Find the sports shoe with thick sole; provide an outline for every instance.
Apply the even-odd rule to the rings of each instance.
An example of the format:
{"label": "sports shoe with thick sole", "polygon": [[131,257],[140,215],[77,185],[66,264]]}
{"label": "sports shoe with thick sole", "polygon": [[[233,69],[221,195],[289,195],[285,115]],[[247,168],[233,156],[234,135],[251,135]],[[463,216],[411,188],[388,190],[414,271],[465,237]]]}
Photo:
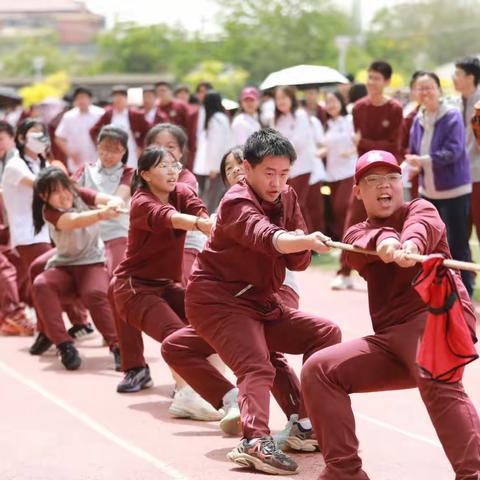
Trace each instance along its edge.
{"label": "sports shoe with thick sole", "polygon": [[221,420],[219,425],[221,430],[227,435],[236,436],[241,435],[242,432],[241,419],[239,408],[237,404],[233,405],[225,408],[225,416]]}
{"label": "sports shoe with thick sole", "polygon": [[39,332],[34,342],[29,349],[29,353],[32,355],[41,355],[47,351],[52,346],[52,342],[50,340],[44,333],[40,332]]}
{"label": "sports shoe with thick sole", "polygon": [[303,429],[299,422],[295,422],[292,427],[288,436],[285,441],[285,444],[290,448],[297,451],[307,452],[311,452],[318,451],[319,449],[318,441],[313,430],[314,429]]}
{"label": "sports shoe with thick sole", "polygon": [[81,365],[81,359],[78,352],[73,343],[69,342],[65,342],[58,345],[58,351],[61,358],[61,361],[65,368],[70,371],[77,370]]}
{"label": "sports shoe with thick sole", "polygon": [[117,386],[117,393],[134,393],[152,387],[153,383],[148,365],[145,367],[140,367],[131,369],[126,372],[125,376],[122,380]]}
{"label": "sports shoe with thick sole", "polygon": [[217,410],[209,403],[205,400],[189,386],[186,386],[176,391],[172,402],[168,410],[171,415],[177,418],[188,418],[200,421],[217,421],[222,419],[225,414],[223,410]]}
{"label": "sports shoe with thick sole", "polygon": [[298,473],[298,466],[295,461],[280,450],[271,436],[263,436],[251,445],[247,439],[243,439],[237,447],[227,454],[227,458],[235,463],[248,468],[252,468],[256,470],[271,474],[280,475],[290,475]]}

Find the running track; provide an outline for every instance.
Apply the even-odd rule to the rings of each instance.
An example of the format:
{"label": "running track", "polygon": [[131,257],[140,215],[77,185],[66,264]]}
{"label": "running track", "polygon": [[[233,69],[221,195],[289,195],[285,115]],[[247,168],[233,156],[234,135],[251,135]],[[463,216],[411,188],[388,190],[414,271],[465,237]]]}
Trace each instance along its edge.
{"label": "running track", "polygon": [[[82,369],[76,372],[66,372],[52,350],[39,359],[27,355],[31,338],[2,338],[0,345],[0,480],[164,480],[175,479],[217,480],[267,478],[263,475],[237,468],[224,457],[237,442],[236,438],[223,437],[216,424],[173,419],[167,413],[173,384],[167,369],[159,354],[159,346],[148,339],[145,344],[155,387],[138,394],[120,395],[114,390],[122,375],[112,370],[112,359],[98,337],[79,344],[83,362]],[[406,391],[356,395],[351,398],[357,415],[357,427],[365,469],[373,480],[414,480],[421,479],[452,480],[454,475],[443,453],[419,396],[415,389]],[[341,326],[346,340],[370,333],[365,284],[356,278],[357,289],[352,292],[331,292],[327,287],[332,275],[315,269],[297,275],[302,291],[302,308],[334,320]],[[294,454],[302,470],[295,478],[316,480],[321,467],[321,454]],[[480,362],[476,362],[467,368],[464,383],[476,406],[480,406]],[[273,430],[281,430],[286,422],[278,406],[272,401],[271,426]],[[300,371],[300,358],[291,357],[293,366]]]}

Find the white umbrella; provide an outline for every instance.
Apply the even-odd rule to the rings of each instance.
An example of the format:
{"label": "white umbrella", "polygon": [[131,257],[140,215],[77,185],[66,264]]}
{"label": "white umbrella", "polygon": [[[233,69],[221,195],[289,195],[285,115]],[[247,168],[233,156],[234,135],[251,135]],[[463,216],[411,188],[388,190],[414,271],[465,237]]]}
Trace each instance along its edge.
{"label": "white umbrella", "polygon": [[222,105],[224,108],[224,109],[228,111],[238,109],[239,107],[239,103],[233,100],[227,98],[223,98],[222,101]]}
{"label": "white umbrella", "polygon": [[344,84],[349,83],[348,79],[336,70],[327,66],[305,65],[300,65],[291,67],[269,74],[260,86],[260,90],[266,90],[281,86],[291,85],[305,88],[311,86],[321,86],[332,85],[341,83]]}

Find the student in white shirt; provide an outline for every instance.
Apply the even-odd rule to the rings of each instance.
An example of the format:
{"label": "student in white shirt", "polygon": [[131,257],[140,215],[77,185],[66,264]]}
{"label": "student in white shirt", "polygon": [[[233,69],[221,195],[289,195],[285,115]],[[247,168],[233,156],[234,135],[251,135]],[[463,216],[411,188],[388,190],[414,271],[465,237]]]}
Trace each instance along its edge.
{"label": "student in white shirt", "polygon": [[[225,152],[232,146],[230,122],[223,108],[221,95],[215,91],[208,91],[204,99],[205,117],[202,144],[197,145],[197,154],[194,165],[194,172],[196,175],[209,176],[202,196],[207,206],[209,212],[215,211],[224,192],[224,188],[220,175],[220,166],[221,160]],[[202,148],[201,156],[199,155]]]}
{"label": "student in white shirt", "polygon": [[357,157],[356,147],[353,141],[354,129],[351,115],[348,115],[344,99],[339,91],[326,93],[326,108],[328,115],[327,126],[323,142],[326,153],[326,167],[327,177],[331,191],[331,203],[334,222],[331,229],[333,238],[341,240],[344,232],[344,227],[350,196],[354,181],[354,174]]}
{"label": "student in white shirt", "polygon": [[75,171],[82,166],[94,162],[96,158],[96,152],[95,145],[90,136],[90,130],[104,113],[104,109],[92,104],[92,93],[88,88],[82,87],[77,87],[74,92],[74,107],[64,114],[55,132],[55,142],[58,146],[68,157],[67,164],[70,171]]}
{"label": "student in white shirt", "polygon": [[240,100],[241,112],[233,118],[232,127],[233,145],[243,145],[248,137],[253,133],[261,129],[261,126],[258,119],[259,99],[259,91],[254,87],[245,87],[240,94]]}
{"label": "student in white shirt", "polygon": [[289,140],[293,145],[297,154],[297,158],[290,171],[289,183],[296,192],[298,197],[298,201],[304,215],[306,211],[306,204],[309,187],[309,178],[313,168],[313,164],[315,157],[315,144],[314,135],[310,119],[306,111],[299,106],[294,87],[288,86],[277,87],[275,94],[275,116],[274,127]]}

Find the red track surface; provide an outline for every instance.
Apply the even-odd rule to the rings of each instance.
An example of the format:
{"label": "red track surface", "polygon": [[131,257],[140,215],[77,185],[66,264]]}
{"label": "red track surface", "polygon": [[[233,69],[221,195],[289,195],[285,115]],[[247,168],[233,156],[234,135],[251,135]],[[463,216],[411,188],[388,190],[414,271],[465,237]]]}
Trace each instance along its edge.
{"label": "red track surface", "polygon": [[[0,480],[136,480],[185,479],[210,480],[268,478],[260,474],[238,468],[226,459],[226,453],[238,442],[236,438],[223,437],[216,424],[173,419],[169,417],[167,410],[173,385],[169,372],[160,356],[158,344],[148,339],[145,343],[155,387],[138,394],[120,395],[114,390],[122,375],[112,370],[112,359],[98,337],[78,345],[84,362],[80,371],[66,372],[52,350],[40,358],[31,357],[27,351],[31,338],[0,338]],[[357,417],[357,426],[365,468],[373,480],[452,480],[454,476],[416,390],[354,395],[352,401]],[[356,279],[358,290],[351,292],[331,292],[328,287],[331,275],[313,269],[298,276],[302,292],[302,308],[334,320],[341,326],[346,340],[371,333],[364,283]],[[297,479],[316,479],[321,468],[322,458],[320,454],[294,454],[302,469]],[[480,404],[480,361],[467,367],[464,383],[477,408]],[[271,426],[273,430],[282,430],[286,421],[277,405],[272,401]],[[292,364],[300,371],[300,358],[291,357]]]}

